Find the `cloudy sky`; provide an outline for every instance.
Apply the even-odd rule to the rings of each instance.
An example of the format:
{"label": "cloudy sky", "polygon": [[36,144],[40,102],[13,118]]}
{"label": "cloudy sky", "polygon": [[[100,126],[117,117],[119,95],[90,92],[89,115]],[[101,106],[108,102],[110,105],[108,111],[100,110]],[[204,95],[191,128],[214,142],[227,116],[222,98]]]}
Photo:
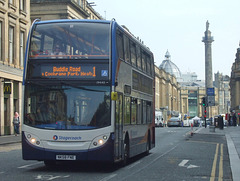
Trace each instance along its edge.
{"label": "cloudy sky", "polygon": [[212,44],[212,51],[213,73],[219,72],[230,76],[231,68],[235,58],[236,51],[239,46],[240,36],[240,15],[239,11],[240,5],[240,0],[147,0],[96,0],[90,1],[87,2],[95,2],[96,6],[93,7],[96,11],[108,20],[114,19],[121,25],[125,25],[135,36],[140,38],[152,51],[154,54],[156,66],[159,66],[164,59],[165,54],[168,49],[171,56],[171,61],[177,65],[182,73],[194,72],[198,75],[198,79],[205,80],[205,54],[204,43],[202,42],[202,38],[206,29],[206,22],[209,21],[209,29],[212,33],[214,40]]}

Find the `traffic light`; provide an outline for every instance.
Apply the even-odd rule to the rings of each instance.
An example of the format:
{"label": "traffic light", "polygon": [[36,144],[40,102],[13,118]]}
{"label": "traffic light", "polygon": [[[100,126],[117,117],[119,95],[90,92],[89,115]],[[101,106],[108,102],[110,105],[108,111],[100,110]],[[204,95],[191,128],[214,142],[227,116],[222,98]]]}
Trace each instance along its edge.
{"label": "traffic light", "polygon": [[202,97],[202,106],[205,107],[206,107],[206,97]]}
{"label": "traffic light", "polygon": [[205,127],[206,129],[206,125],[207,123],[206,124],[207,113],[206,106],[204,106],[204,117],[205,123]]}

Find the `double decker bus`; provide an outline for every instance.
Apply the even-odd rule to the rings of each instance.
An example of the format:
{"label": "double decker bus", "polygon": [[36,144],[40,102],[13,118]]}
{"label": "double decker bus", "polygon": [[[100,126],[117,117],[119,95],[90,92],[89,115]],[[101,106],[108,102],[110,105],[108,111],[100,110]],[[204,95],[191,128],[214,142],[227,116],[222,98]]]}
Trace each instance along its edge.
{"label": "double decker bus", "polygon": [[122,26],[118,25],[116,21],[96,20],[78,20],[59,20],[43,21],[37,20],[33,22],[28,37],[23,79],[23,99],[22,150],[22,156],[24,160],[35,160],[44,161],[45,165],[52,165],[61,160],[96,161],[104,161],[113,163],[120,162],[126,164],[129,158],[142,153],[147,152],[155,146],[154,107],[154,62],[152,52],[128,31]]}

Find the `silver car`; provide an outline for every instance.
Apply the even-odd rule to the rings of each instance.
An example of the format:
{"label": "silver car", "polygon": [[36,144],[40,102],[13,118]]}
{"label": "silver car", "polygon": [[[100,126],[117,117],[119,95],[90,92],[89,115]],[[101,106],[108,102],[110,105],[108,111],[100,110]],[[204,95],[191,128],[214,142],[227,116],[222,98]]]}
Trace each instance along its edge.
{"label": "silver car", "polygon": [[180,118],[176,117],[172,117],[168,120],[167,125],[168,127],[173,126],[180,126],[178,127],[182,126],[182,122]]}

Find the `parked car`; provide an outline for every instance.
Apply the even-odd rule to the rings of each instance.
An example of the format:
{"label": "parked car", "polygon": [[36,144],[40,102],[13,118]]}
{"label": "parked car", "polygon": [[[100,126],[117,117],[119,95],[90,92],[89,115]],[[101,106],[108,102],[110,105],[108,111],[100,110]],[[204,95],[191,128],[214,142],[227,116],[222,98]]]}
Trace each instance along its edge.
{"label": "parked car", "polygon": [[167,125],[168,127],[173,126],[182,126],[182,122],[180,118],[178,117],[172,117],[168,120]]}

